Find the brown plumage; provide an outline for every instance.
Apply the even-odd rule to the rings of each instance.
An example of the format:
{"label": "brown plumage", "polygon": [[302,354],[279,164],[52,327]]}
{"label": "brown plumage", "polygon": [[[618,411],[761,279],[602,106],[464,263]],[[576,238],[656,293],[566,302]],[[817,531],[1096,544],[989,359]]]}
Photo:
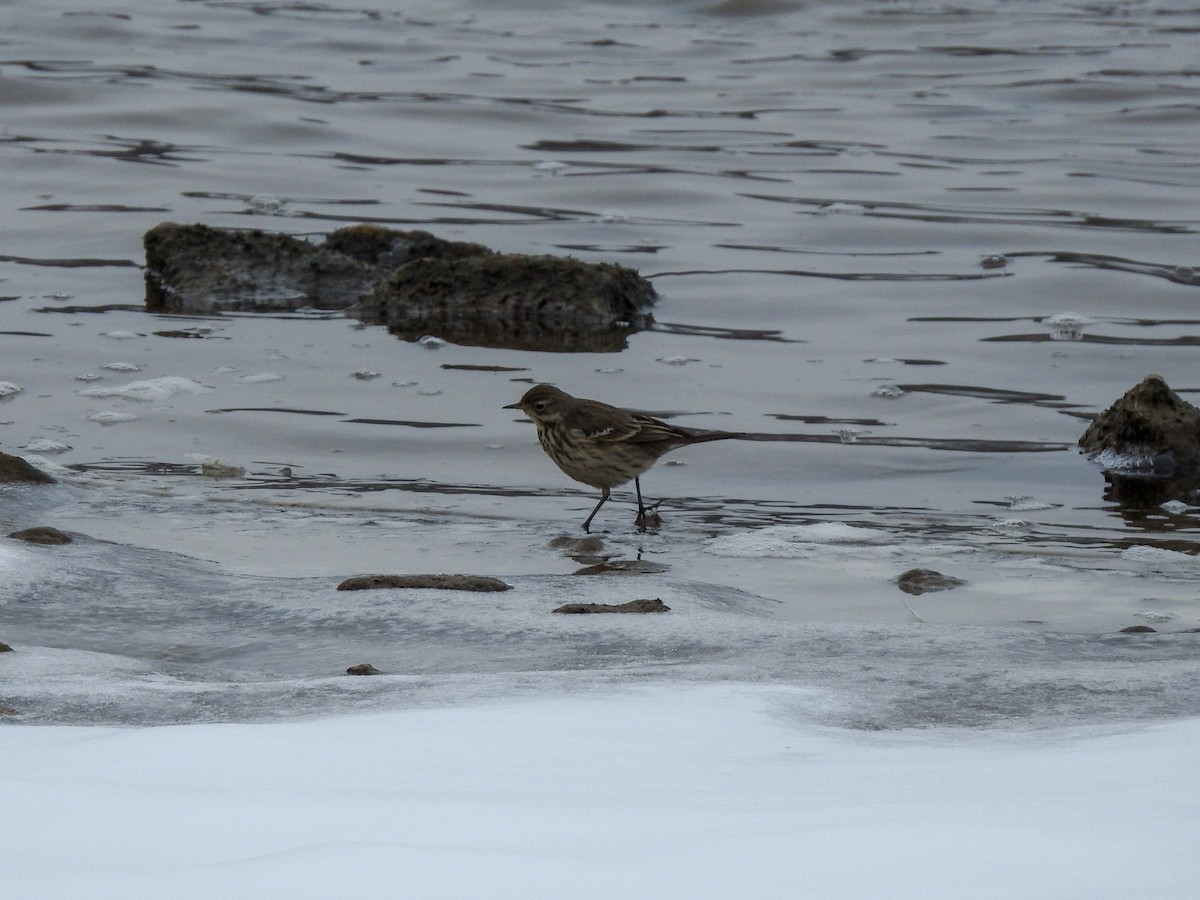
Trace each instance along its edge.
{"label": "brown plumage", "polygon": [[649,510],[642,501],[639,476],[650,468],[664,454],[690,444],[741,437],[741,433],[687,429],[666,423],[646,415],[624,410],[599,401],[574,397],[548,383],[530,388],[519,402],[503,408],[523,410],[536,425],[539,440],[547,455],[571,478],[601,490],[601,498],[582,525],[586,532],[600,507],[609,499],[611,489],[633,479],[638,501],[637,524],[645,524]]}

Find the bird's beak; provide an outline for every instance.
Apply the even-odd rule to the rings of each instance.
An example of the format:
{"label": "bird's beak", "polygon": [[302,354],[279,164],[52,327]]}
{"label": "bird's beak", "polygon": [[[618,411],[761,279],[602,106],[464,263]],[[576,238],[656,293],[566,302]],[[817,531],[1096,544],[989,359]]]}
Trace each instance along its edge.
{"label": "bird's beak", "polygon": [[520,402],[511,404],[501,407],[504,409],[521,409]]}

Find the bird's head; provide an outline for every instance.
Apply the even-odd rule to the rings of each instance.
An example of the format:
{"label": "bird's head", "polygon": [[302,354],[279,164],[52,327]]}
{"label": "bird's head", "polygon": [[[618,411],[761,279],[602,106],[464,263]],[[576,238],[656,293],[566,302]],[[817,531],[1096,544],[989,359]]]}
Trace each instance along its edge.
{"label": "bird's head", "polygon": [[504,409],[520,409],[538,425],[561,419],[572,398],[568,394],[549,384],[540,384],[528,390],[517,403],[506,405]]}

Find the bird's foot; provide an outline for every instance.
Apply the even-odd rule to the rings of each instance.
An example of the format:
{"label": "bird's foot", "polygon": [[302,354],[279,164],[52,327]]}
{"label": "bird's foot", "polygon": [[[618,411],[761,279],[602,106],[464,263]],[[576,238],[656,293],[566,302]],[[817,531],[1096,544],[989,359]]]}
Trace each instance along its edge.
{"label": "bird's foot", "polygon": [[662,519],[658,512],[659,507],[663,501],[661,500],[649,507],[644,506],[640,507],[636,518],[635,523],[641,530],[656,529],[662,525]]}

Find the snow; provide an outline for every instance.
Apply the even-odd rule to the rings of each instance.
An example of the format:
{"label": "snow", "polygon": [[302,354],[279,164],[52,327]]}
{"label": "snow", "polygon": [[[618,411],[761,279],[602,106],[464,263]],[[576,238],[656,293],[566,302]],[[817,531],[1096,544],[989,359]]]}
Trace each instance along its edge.
{"label": "snow", "polygon": [[0,729],[0,794],[4,799],[0,892],[7,898],[323,898],[362,896],[440,898],[890,898],[1194,898],[1200,802],[1196,755],[1200,718],[1118,729],[918,729],[868,733],[815,725],[808,713],[829,700],[810,689],[740,684],[659,684],[648,687],[610,687],[587,696],[527,698],[269,724],[123,728],[13,725]]}

